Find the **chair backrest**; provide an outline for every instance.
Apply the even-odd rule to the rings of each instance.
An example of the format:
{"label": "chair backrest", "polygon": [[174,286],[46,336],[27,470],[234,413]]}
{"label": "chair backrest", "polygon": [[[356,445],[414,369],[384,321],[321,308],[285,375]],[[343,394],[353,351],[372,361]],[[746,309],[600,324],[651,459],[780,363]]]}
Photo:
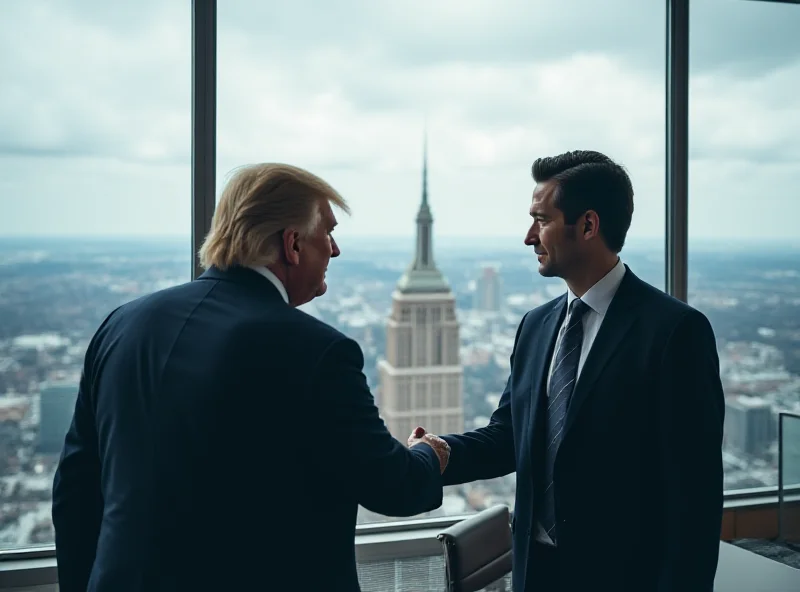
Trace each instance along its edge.
{"label": "chair backrest", "polygon": [[512,563],[512,538],[510,526],[510,514],[507,506],[499,505],[488,509],[458,523],[440,533],[437,538],[443,543],[448,592],[476,592],[503,577],[511,571]]}

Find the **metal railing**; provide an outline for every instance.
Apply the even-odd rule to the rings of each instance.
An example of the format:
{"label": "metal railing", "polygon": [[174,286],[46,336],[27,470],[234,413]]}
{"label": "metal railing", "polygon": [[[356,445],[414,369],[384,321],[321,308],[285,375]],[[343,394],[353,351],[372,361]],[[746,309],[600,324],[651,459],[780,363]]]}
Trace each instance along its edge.
{"label": "metal railing", "polygon": [[783,542],[800,543],[800,414],[781,412],[779,416],[778,427],[778,539]]}

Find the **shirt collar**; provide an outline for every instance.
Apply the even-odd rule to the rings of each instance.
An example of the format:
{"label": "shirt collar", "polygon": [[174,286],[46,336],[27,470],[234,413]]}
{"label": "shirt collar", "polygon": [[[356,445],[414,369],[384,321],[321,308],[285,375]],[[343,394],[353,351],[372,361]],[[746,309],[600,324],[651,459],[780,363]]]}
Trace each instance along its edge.
{"label": "shirt collar", "polygon": [[284,301],[288,304],[289,302],[288,294],[283,284],[274,273],[264,266],[249,266],[249,268],[263,276],[267,279],[274,285],[281,295]]}
{"label": "shirt collar", "polygon": [[[582,301],[598,314],[602,316],[605,315],[616,292],[626,272],[625,266],[619,258],[617,264],[600,280],[589,289],[581,298]],[[577,296],[568,288],[567,301],[568,307]]]}

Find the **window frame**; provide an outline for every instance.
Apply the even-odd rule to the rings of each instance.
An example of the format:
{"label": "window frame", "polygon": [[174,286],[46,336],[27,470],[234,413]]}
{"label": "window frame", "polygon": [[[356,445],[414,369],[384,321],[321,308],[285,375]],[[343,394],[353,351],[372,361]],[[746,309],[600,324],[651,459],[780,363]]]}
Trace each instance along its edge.
{"label": "window frame", "polygon": [[[689,0],[666,0],[666,118],[666,183],[665,284],[667,293],[683,301],[687,301],[688,261],[688,187],[689,35]],[[216,180],[217,0],[192,0],[192,161],[191,165],[192,187],[191,197],[192,219],[192,280],[202,274],[197,255],[204,238],[210,229],[216,203]],[[463,520],[466,516],[356,525],[357,557],[361,560],[372,560],[384,557],[419,556],[438,551],[439,545],[434,533]],[[55,545],[18,549],[0,550],[0,590],[15,586],[32,586],[58,583],[55,568]],[[725,507],[777,505],[778,486],[725,491]],[[748,0],[753,1],[799,4],[800,0]]]}

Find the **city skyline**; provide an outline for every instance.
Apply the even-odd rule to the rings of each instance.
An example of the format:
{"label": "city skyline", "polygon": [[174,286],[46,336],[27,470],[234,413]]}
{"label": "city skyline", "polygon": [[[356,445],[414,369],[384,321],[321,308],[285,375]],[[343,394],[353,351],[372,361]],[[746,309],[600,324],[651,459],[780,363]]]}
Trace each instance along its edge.
{"label": "city skyline", "polygon": [[[4,244],[0,301],[0,417],[0,467],[0,548],[52,543],[49,501],[57,455],[41,451],[42,434],[66,430],[66,407],[41,399],[47,387],[68,377],[76,384],[86,346],[104,317],[117,306],[144,294],[188,280],[189,243],[158,245],[96,241],[91,245],[65,241],[58,249],[43,250],[36,241]],[[717,337],[723,383],[731,410],[739,406],[744,395],[751,410],[726,423],[725,490],[775,485],[776,475],[775,411],[800,411],[800,325],[798,318],[800,258],[784,253],[751,252],[744,258],[721,250],[699,253],[691,269],[689,302],[709,317]],[[487,425],[508,376],[510,355],[519,321],[527,311],[564,293],[563,281],[539,276],[533,259],[516,252],[490,250],[437,250],[436,264],[451,289],[459,333],[458,355],[463,385],[463,430]],[[364,352],[364,371],[382,414],[379,361],[390,353],[386,315],[398,313],[402,327],[403,303],[391,301],[400,277],[409,267],[409,249],[357,252],[353,258],[343,258],[329,269],[330,292],[307,311],[356,340]],[[505,478],[446,488],[443,504],[431,516],[464,514],[502,503],[514,507],[514,474]],[[497,264],[502,281],[502,311],[487,311],[476,308],[477,281],[487,260]],[[647,252],[632,250],[626,261],[640,278],[658,285],[662,263]],[[359,511],[359,522],[391,519],[369,512]],[[450,431],[446,421],[425,426],[434,431]],[[433,408],[435,389],[428,385],[428,405]],[[423,369],[433,377],[437,367]],[[396,434],[403,442],[407,434]]]}

